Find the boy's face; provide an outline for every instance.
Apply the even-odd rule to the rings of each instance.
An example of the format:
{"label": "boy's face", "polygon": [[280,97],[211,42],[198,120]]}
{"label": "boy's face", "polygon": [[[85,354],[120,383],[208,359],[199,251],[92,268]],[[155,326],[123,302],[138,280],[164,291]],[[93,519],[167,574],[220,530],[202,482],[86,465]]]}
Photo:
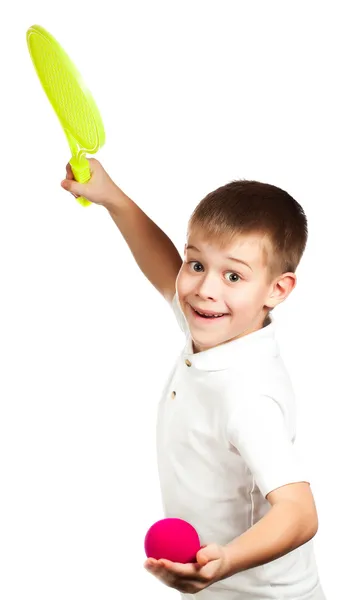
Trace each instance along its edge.
{"label": "boy's face", "polygon": [[[264,265],[263,240],[260,234],[238,235],[231,244],[222,249],[213,243],[208,243],[198,231],[194,231],[189,234],[185,248],[184,261],[177,278],[177,291],[180,304],[188,323],[195,352],[206,350],[252,332],[261,328],[268,311],[286,298],[295,285],[295,275],[291,273],[282,275],[272,280],[268,274],[268,268]],[[212,314],[216,316],[200,316],[196,313]]]}

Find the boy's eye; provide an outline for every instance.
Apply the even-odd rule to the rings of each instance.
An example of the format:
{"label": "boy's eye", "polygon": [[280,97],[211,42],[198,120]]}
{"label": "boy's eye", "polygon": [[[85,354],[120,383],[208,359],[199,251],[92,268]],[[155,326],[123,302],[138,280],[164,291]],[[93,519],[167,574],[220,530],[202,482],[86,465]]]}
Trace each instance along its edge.
{"label": "boy's eye", "polygon": [[[201,268],[202,270],[203,268],[202,264],[197,261],[192,261],[189,263],[193,270],[197,272],[201,272]],[[199,268],[196,268],[197,267]]]}
{"label": "boy's eye", "polygon": [[229,280],[230,282],[234,283],[240,280],[240,276],[237,273],[233,272],[228,272],[225,274],[225,278]]}

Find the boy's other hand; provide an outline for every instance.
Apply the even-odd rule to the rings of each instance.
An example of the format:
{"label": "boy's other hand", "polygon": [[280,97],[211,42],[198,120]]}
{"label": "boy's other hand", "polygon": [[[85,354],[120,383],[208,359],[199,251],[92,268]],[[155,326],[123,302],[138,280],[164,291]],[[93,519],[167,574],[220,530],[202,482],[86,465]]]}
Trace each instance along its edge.
{"label": "boy's other hand", "polygon": [[210,544],[200,549],[196,556],[196,563],[180,564],[182,563],[175,563],[165,559],[156,560],[152,558],[148,558],[144,563],[144,567],[164,584],[177,590],[183,593],[195,594],[216,582],[226,577],[229,571],[228,559],[226,555],[225,547],[215,544]]}

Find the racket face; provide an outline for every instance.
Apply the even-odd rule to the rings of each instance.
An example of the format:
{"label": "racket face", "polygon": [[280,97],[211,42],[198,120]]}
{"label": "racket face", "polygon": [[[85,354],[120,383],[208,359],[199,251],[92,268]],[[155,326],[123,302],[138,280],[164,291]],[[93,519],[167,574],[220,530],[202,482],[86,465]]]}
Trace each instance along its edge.
{"label": "racket face", "polygon": [[58,42],[45,29],[37,24],[27,30],[27,44],[34,66],[43,88],[65,131],[71,135],[82,149],[89,153],[95,154],[105,142],[105,131],[99,111],[89,91],[86,87],[79,72]]}

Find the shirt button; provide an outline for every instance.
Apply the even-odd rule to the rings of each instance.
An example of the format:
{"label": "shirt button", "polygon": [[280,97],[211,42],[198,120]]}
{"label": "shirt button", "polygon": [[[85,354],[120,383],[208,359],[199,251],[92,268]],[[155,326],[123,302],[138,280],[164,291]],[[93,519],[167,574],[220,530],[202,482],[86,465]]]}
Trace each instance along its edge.
{"label": "shirt button", "polygon": [[189,367],[193,364],[187,359],[185,359],[185,364]]}
{"label": "shirt button", "polygon": [[176,392],[174,391],[172,391],[171,396],[171,397],[173,400],[176,396]]}

